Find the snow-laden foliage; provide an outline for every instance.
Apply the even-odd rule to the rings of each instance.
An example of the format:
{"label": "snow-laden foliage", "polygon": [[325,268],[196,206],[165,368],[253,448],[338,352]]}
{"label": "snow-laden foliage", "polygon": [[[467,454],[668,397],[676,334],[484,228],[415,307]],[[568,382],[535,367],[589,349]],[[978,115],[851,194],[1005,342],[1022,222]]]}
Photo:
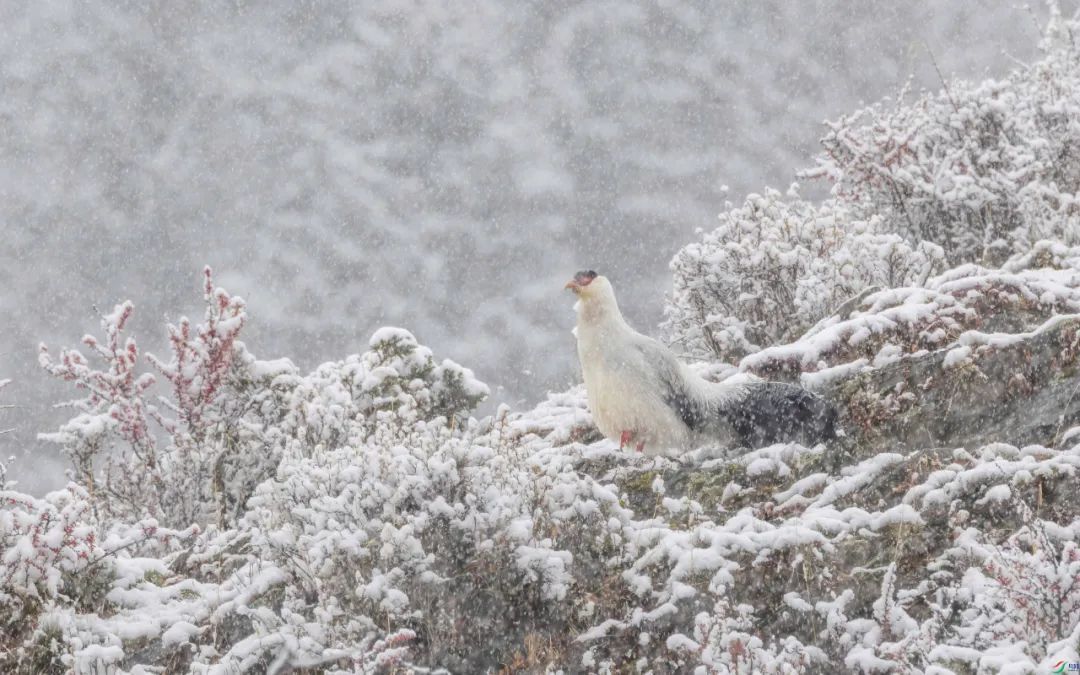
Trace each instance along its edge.
{"label": "snow-laden foliage", "polygon": [[825,150],[816,168],[805,175],[826,178],[833,183],[833,194],[863,217],[875,213],[886,220],[889,231],[901,233],[912,240],[929,240],[941,245],[952,263],[972,261],[995,263],[1041,239],[1055,238],[1071,244],[1080,241],[1080,215],[1076,195],[1080,187],[1080,52],[1075,41],[1075,24],[1063,20],[1055,10],[1041,46],[1045,56],[1033,66],[1015,71],[1008,79],[971,84],[957,80],[938,93],[898,104],[882,102],[832,123],[822,141]]}
{"label": "snow-laden foliage", "polygon": [[101,365],[97,365],[76,349],[63,349],[55,360],[44,344],[40,348],[40,365],[50,374],[72,383],[87,396],[70,403],[81,412],[55,432],[41,437],[60,444],[73,463],[73,477],[87,487],[105,518],[118,517],[133,520],[151,516],[171,526],[210,522],[216,504],[220,513],[225,497],[221,484],[222,462],[242,448],[244,455],[267,454],[243,418],[255,402],[252,388],[236,364],[244,361],[244,346],[236,339],[246,320],[243,300],[214,287],[209,267],[204,272],[205,321],[194,327],[186,317],[168,327],[172,357],[168,363],[148,354],[147,360],[169,384],[171,396],[150,399],[156,376],[140,370],[139,348],[134,338],[121,335],[135,308],[129,300],[101,318],[104,341],[88,334],[81,340]]}
{"label": "snow-laden foliage", "polygon": [[860,370],[897,363],[902,357],[934,350],[945,350],[942,365],[947,369],[969,364],[981,349],[1017,343],[1013,334],[1058,326],[1065,316],[1080,312],[1080,248],[1045,241],[1037,243],[1029,252],[1016,256],[995,270],[971,264],[963,265],[927,280],[923,285],[874,291],[859,296],[819,323],[797,342],[762,349],[742,359],[741,368],[766,376],[785,378],[800,372],[805,383],[817,387],[835,377],[849,377]]}
{"label": "snow-laden foliage", "polygon": [[61,583],[61,574],[74,570],[79,560],[87,560],[95,547],[95,531],[85,523],[89,505],[88,494],[76,484],[38,499],[13,491],[6,481],[5,470],[0,467],[0,477],[5,480],[0,498],[4,501],[4,509],[0,517],[3,556],[0,565],[0,600],[9,611],[12,620],[18,619],[20,613],[12,607],[28,600],[39,600],[55,596]]}
{"label": "snow-laden foliage", "polygon": [[[927,280],[929,299],[905,303],[913,289],[870,294],[790,348],[787,369],[815,386],[839,386],[831,396],[845,411],[848,437],[828,446],[779,445],[757,449],[703,448],[676,460],[632,455],[595,436],[581,387],[552,397],[532,411],[472,419],[468,412],[487,391],[468,370],[434,356],[404,329],[383,328],[372,336],[369,350],[302,375],[288,360],[260,361],[237,343],[218,390],[238,393],[199,398],[212,372],[213,350],[196,348],[160,367],[166,376],[200,373],[204,384],[165,394],[146,412],[166,482],[182,442],[192,443],[197,456],[224,457],[246,438],[228,481],[209,471],[184,478],[220,510],[222,488],[233,490],[227,517],[174,531],[110,507],[112,493],[77,484],[39,500],[7,488],[0,509],[3,548],[1,600],[9,614],[0,655],[7,670],[249,672],[294,668],[335,673],[443,667],[455,672],[509,670],[759,672],[989,672],[1009,663],[1032,669],[1076,654],[1080,630],[1077,541],[1080,525],[1073,489],[1080,475],[1080,408],[1060,392],[1052,430],[1031,409],[1040,393],[1075,389],[1080,251],[1046,243],[996,271],[970,266]],[[1027,444],[979,441],[981,430],[956,425],[921,445],[914,434],[883,438],[894,401],[955,390],[982,381],[984,399],[956,399],[949,406],[967,414],[992,405],[996,416],[1027,415]],[[126,398],[113,397],[95,460],[134,453]],[[1012,349],[1028,350],[1047,370],[1024,389],[1005,383],[994,362]],[[906,370],[924,382],[908,391],[875,380],[907,359]],[[245,403],[237,435],[216,432],[241,394]],[[139,376],[122,369],[75,380],[93,382],[139,382]],[[849,337],[863,329],[880,359],[862,357]],[[914,401],[902,410],[908,427],[934,419]],[[204,326],[172,331],[182,344],[208,332]],[[994,340],[973,328],[999,322]],[[100,487],[104,481],[75,471],[74,478]],[[757,354],[744,358],[743,370],[762,366]],[[231,295],[211,289],[212,308]],[[876,424],[866,424],[866,410],[879,411]],[[130,473],[152,470],[127,460]]]}
{"label": "snow-laden foliage", "polygon": [[[70,403],[82,412],[56,431],[41,437],[60,444],[73,463],[73,476],[88,488],[105,518],[154,518],[170,526],[215,522],[222,526],[234,523],[255,485],[275,471],[287,436],[301,436],[311,444],[323,433],[327,442],[341,442],[341,421],[360,415],[370,419],[386,409],[424,419],[440,415],[455,418],[487,395],[487,388],[473,379],[471,372],[448,360],[440,363],[406,331],[382,330],[372,338],[371,351],[340,364],[324,364],[306,382],[297,377],[296,368],[286,359],[268,363],[256,361],[237,338],[246,320],[244,301],[214,286],[209,267],[204,272],[204,322],[194,326],[186,317],[168,328],[172,356],[168,362],[148,354],[146,360],[168,384],[168,394],[151,398],[155,375],[141,372],[137,341],[121,336],[135,308],[129,300],[101,318],[105,341],[86,335],[82,341],[103,364],[100,368],[77,350],[63,350],[55,360],[44,345],[40,349],[40,364],[49,374],[74,383],[87,397]],[[337,416],[333,421],[316,418],[322,414]]]}
{"label": "snow-laden foliage", "polygon": [[117,554],[162,555],[176,550],[177,545],[190,542],[199,529],[193,525],[182,532],[160,527],[152,518],[136,523],[113,522],[107,524],[93,517],[93,500],[85,488],[75,483],[39,498],[16,491],[6,477],[6,468],[0,463],[0,617],[0,670],[24,673],[79,671],[80,666],[94,667],[112,660],[97,648],[108,645],[110,653],[123,653],[116,645],[121,638],[109,632],[93,631],[93,647],[80,654],[84,634],[72,629],[72,622],[81,614],[86,616],[80,622],[98,626],[97,612],[106,611],[105,594],[111,592]]}
{"label": "snow-laden foliage", "polygon": [[[448,360],[439,362],[405,330],[385,328],[373,334],[368,351],[301,376],[289,360],[259,361],[236,339],[245,321],[243,301],[214,286],[208,269],[204,278],[205,318],[198,326],[183,318],[169,330],[173,354],[169,362],[150,356],[147,360],[171,386],[151,404],[154,376],[140,372],[136,340],[121,335],[134,309],[129,301],[102,318],[105,341],[88,336],[83,341],[104,365],[98,368],[76,350],[63,350],[56,360],[42,347],[41,366],[88,394],[73,404],[80,413],[49,438],[61,443],[74,464],[73,479],[82,482],[40,501],[14,492],[4,493],[4,599],[35,597],[59,604],[55,617],[41,608],[39,628],[13,635],[11,663],[113,668],[164,661],[172,666],[261,669],[274,663],[313,666],[331,664],[365,673],[401,659],[403,645],[414,638],[410,629],[386,631],[377,610],[355,605],[341,583],[355,578],[356,569],[329,566],[330,560],[357,563],[344,552],[361,553],[364,522],[339,516],[347,541],[310,540],[300,552],[286,544],[290,528],[311,516],[324,535],[325,519],[299,502],[302,486],[324,475],[326,456],[351,450],[328,478],[353,482],[356,468],[380,466],[380,451],[457,438],[469,427],[467,414],[489,391],[468,370]],[[83,583],[93,584],[110,621],[100,624],[63,601],[84,596]],[[121,648],[133,635],[161,642],[148,658]],[[192,525],[183,532],[160,529],[155,519]],[[254,600],[266,603],[255,626],[247,618]],[[247,507],[253,489],[276,474],[284,481],[266,483]],[[206,645],[195,639],[212,625],[215,638]],[[314,495],[333,494],[330,486],[315,482]],[[188,570],[180,587],[165,582]],[[150,537],[166,545],[156,551],[146,544]],[[317,622],[291,622],[303,612]],[[158,608],[148,624],[147,602]],[[305,473],[313,464],[322,468],[315,477]],[[131,557],[158,552],[162,558]],[[405,487],[414,479],[404,472]]]}
{"label": "snow-laden foliage", "polygon": [[848,299],[870,287],[921,286],[931,270],[940,271],[945,258],[952,267],[969,261],[994,267],[1045,238],[1069,245],[1080,243],[1080,152],[1080,55],[1074,39],[1075,24],[1054,12],[1041,45],[1043,57],[1031,66],[1014,71],[1008,78],[973,84],[955,80],[939,93],[922,95],[913,101],[881,102],[829,124],[816,168],[802,173],[802,177],[828,180],[832,185],[832,198],[816,204],[769,191],[721,214],[719,227],[681,250],[673,259],[674,293],[667,307],[666,331],[671,341],[684,344],[686,353],[731,361],[763,347],[792,341]]}
{"label": "snow-laden foliage", "polygon": [[[56,393],[23,350],[43,339],[55,344],[66,319],[137,293],[138,312],[129,326],[145,350],[156,351],[159,317],[189,313],[188,274],[207,262],[220,268],[218,282],[243,296],[258,317],[260,353],[289,355],[308,366],[341,358],[366,327],[404,325],[500,385],[507,400],[535,400],[574,377],[574,354],[565,352],[565,297],[554,290],[569,271],[588,264],[618,281],[643,326],[660,318],[667,259],[718,211],[717,183],[728,182],[734,195],[786,180],[812,150],[822,119],[893,89],[915,67],[916,82],[936,87],[938,80],[921,44],[930,43],[945,72],[1005,72],[1012,57],[1029,58],[1034,27],[1026,12],[1010,2],[806,3],[752,0],[621,0],[536,2],[416,0],[278,0],[218,3],[8,0],[0,5],[0,90],[1,260],[0,373],[17,381],[24,410],[4,452],[29,450],[36,432],[63,421],[49,410]],[[42,493],[64,486],[59,451],[41,443],[49,455],[11,468],[24,487]]]}
{"label": "snow-laden foliage", "polygon": [[873,286],[891,287],[921,284],[939,266],[944,257],[939,246],[927,243],[909,244],[900,236],[886,231],[878,217],[860,220],[841,202],[831,200],[819,205],[804,201],[792,193],[786,201],[777,191],[770,190],[761,195],[750,195],[743,206],[722,213],[720,227],[704,235],[702,241],[686,246],[673,258],[674,291],[664,327],[671,340],[693,356],[731,361],[766,346],[790,341],[863,289]]}
{"label": "snow-laden foliage", "polygon": [[[204,278],[205,317],[169,327],[171,355],[146,360],[161,381],[144,371],[137,342],[123,336],[134,307],[125,302],[103,318],[104,338],[83,339],[94,361],[73,350],[42,354],[41,366],[82,390],[73,419],[52,436],[72,459],[71,485],[38,499],[0,478],[0,670],[7,672],[366,673],[446,669],[453,672],[935,673],[1045,672],[1059,662],[1080,660],[1080,395],[1080,248],[1059,239],[1021,246],[1009,258],[941,267],[948,258],[932,244],[914,245],[888,231],[889,219],[863,215],[839,194],[819,205],[770,193],[724,215],[722,231],[679,257],[690,271],[676,280],[686,298],[696,274],[746,278],[755,303],[718,293],[708,301],[732,305],[697,317],[731,316],[744,322],[719,352],[695,335],[703,352],[739,359],[708,371],[717,379],[758,374],[800,382],[829,398],[841,410],[842,437],[814,448],[788,443],[759,448],[703,447],[675,458],[639,456],[597,436],[581,386],[553,395],[532,410],[470,416],[488,390],[467,368],[435,358],[410,332],[392,327],[375,330],[365,351],[303,373],[287,359],[260,361],[237,338],[248,320],[243,302]],[[691,335],[692,314],[671,331]],[[748,319],[759,303],[771,312]]]}

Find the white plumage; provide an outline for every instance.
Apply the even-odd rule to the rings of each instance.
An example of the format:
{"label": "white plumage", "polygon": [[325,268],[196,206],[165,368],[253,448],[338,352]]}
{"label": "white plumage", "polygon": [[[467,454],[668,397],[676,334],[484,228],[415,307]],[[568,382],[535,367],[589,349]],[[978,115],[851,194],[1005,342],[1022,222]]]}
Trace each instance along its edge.
{"label": "white plumage", "polygon": [[633,330],[622,317],[610,281],[592,271],[582,271],[566,286],[578,295],[576,336],[590,410],[600,432],[624,446],[633,445],[651,455],[692,448],[707,442],[731,443],[754,447],[781,441],[817,442],[833,437],[836,411],[821,398],[797,386],[773,382],[765,382],[725,385],[706,381],[680,362],[666,346]]}

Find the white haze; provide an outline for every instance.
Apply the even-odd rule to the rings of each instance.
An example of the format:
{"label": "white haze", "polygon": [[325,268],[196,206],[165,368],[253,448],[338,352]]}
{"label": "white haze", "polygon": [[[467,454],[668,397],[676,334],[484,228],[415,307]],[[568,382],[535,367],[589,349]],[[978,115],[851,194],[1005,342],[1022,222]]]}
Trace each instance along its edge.
{"label": "white haze", "polygon": [[164,321],[198,308],[201,265],[213,265],[219,284],[247,299],[252,320],[244,340],[261,359],[287,355],[304,368],[363,349],[372,330],[387,324],[408,327],[427,345],[475,370],[501,400],[516,405],[577,380],[564,280],[577,268],[594,267],[615,280],[629,320],[653,333],[669,283],[668,259],[701,228],[710,228],[726,200],[793,180],[790,167],[809,165],[822,121],[899,91],[910,74],[915,88],[940,88],[941,78],[993,76],[1034,54],[1042,16],[998,2],[646,2],[373,2],[179,3],[167,2],[61,3],[11,0],[0,5],[0,266],[4,328],[0,333],[0,376],[15,379],[3,402],[21,406],[2,414],[0,452],[17,455],[12,472],[26,491],[39,492],[64,481],[58,457],[34,438],[62,417],[47,407],[68,394],[36,368],[36,344],[73,345],[114,302],[130,298],[137,304],[134,331],[145,351],[162,351]]}

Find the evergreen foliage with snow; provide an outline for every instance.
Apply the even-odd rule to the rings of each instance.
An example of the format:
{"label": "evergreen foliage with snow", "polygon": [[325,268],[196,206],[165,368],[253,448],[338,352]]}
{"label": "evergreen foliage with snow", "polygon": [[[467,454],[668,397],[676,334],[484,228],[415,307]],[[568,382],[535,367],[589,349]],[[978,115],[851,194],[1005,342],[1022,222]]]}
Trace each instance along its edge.
{"label": "evergreen foliage with snow", "polygon": [[[704,447],[675,459],[628,454],[595,433],[581,386],[551,396],[532,410],[471,416],[489,389],[468,369],[435,355],[403,328],[376,330],[365,351],[303,373],[287,359],[261,361],[238,339],[249,322],[244,302],[203,277],[204,318],[169,326],[170,356],[142,358],[136,340],[123,336],[135,307],[125,302],[101,318],[104,336],[83,338],[87,351],[41,349],[41,367],[81,391],[72,419],[47,438],[60,444],[72,463],[69,486],[39,498],[19,492],[0,467],[0,671],[17,673],[280,672],[372,673],[416,670],[752,673],[935,673],[1044,672],[1057,661],[1080,661],[1080,396],[1080,246],[1069,244],[1070,209],[1044,197],[1055,187],[1034,177],[1014,202],[971,202],[933,190],[940,205],[907,211],[921,226],[905,230],[883,200],[873,210],[840,189],[820,204],[770,191],[723,215],[720,229],[679,253],[668,333],[693,351],[736,362],[713,375],[798,380],[840,407],[846,436],[820,446]],[[1058,20],[1050,28],[1045,60],[1014,77],[998,111],[1004,129],[1031,104],[1021,85],[1037,74],[1066,101],[1075,61],[1068,35],[1077,24]],[[962,111],[981,88],[953,83],[942,100]],[[904,158],[923,171],[947,150],[928,122],[934,152]],[[864,185],[847,164],[832,176],[839,186]],[[892,171],[892,160],[863,158],[878,173]],[[930,97],[899,117],[936,109]],[[979,211],[1005,229],[985,229]]]}

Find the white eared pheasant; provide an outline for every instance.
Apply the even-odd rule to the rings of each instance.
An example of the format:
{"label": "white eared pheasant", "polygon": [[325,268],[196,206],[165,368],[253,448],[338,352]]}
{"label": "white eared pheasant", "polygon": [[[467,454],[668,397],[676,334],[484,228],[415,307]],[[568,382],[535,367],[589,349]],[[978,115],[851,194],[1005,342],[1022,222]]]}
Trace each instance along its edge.
{"label": "white eared pheasant", "polygon": [[836,410],[820,397],[796,385],[774,382],[755,382],[735,384],[713,384],[694,373],[664,345],[633,330],[622,317],[610,281],[590,270],[578,272],[566,286],[578,296],[576,336],[590,411],[599,430],[622,447],[633,446],[650,454],[662,454],[669,450],[685,450],[713,441],[755,448],[778,442],[795,441],[810,445],[835,437]]}

